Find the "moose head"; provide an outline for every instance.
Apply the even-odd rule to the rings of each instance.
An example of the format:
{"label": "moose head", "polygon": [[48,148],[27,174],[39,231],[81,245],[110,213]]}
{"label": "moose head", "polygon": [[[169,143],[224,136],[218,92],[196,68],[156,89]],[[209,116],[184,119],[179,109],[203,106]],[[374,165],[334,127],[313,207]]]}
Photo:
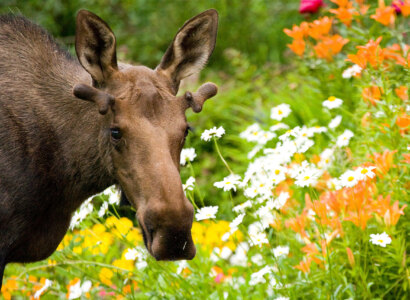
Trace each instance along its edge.
{"label": "moose head", "polygon": [[156,69],[118,63],[116,56],[116,39],[114,33],[104,21],[90,11],[82,10],[77,14],[75,49],[80,63],[91,77],[89,84],[79,83],[74,86],[73,92],[76,97],[84,100],[94,102],[100,114],[104,115],[101,130],[105,131],[111,155],[113,175],[130,203],[137,211],[137,216],[148,251],[158,260],[192,259],[196,252],[191,235],[194,209],[184,194],[179,173],[180,154],[188,132],[188,126],[184,111],[191,107],[194,112],[201,112],[204,101],[217,94],[217,87],[212,83],[206,83],[195,93],[187,92],[182,96],[176,96],[182,79],[202,69],[207,62],[214,49],[217,35],[218,16],[217,11],[210,9],[187,21],[177,33]]}

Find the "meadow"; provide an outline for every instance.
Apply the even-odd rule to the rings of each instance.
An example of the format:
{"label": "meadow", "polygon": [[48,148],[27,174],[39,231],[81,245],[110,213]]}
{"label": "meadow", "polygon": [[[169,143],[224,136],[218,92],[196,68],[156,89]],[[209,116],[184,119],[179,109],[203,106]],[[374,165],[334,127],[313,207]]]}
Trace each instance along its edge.
{"label": "meadow", "polygon": [[[114,186],[87,200],[74,215],[69,231],[55,253],[45,261],[29,264],[9,264],[6,268],[0,299],[313,299],[410,299],[410,214],[408,206],[410,202],[410,141],[409,137],[410,107],[408,93],[410,58],[409,27],[410,1],[329,0],[318,12],[299,15],[297,0],[275,5],[260,1],[256,4],[245,3],[255,19],[244,18],[242,36],[232,29],[225,17],[239,25],[244,9],[234,8],[234,17],[225,11],[230,1],[212,2],[199,1],[198,10],[212,6],[221,10],[221,42],[210,65],[200,81],[213,81],[219,85],[219,95],[206,102],[201,114],[188,113],[187,117],[192,128],[181,155],[181,176],[185,193],[195,208],[195,220],[191,231],[198,253],[192,261],[157,262],[145,250],[133,209],[119,205],[119,192]],[[265,18],[272,27],[264,30],[262,20],[251,30],[249,26],[257,18]],[[146,48],[139,59],[148,61],[149,53],[158,54]],[[136,59],[133,52],[122,51],[123,59]],[[199,82],[190,81],[184,85],[196,89]],[[166,4],[162,11],[163,15],[171,6]],[[127,26],[119,21],[118,30]],[[162,30],[154,39],[163,38]],[[178,17],[185,18],[186,11]]]}

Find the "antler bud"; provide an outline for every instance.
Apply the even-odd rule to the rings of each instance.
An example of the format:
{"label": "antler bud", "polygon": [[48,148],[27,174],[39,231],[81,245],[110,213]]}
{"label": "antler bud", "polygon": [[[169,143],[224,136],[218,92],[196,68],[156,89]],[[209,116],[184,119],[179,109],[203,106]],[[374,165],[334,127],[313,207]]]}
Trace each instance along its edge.
{"label": "antler bud", "polygon": [[209,82],[204,84],[199,88],[197,92],[193,93],[189,92],[186,92],[184,96],[189,106],[192,107],[193,111],[197,113],[201,111],[202,109],[203,104],[207,99],[211,98],[217,94],[218,89],[216,85],[213,83]]}
{"label": "antler bud", "polygon": [[73,89],[73,94],[77,97],[83,100],[94,102],[96,103],[99,109],[100,114],[106,114],[109,108],[109,107],[113,105],[115,100],[113,96],[109,94],[90,86],[83,84],[76,84]]}

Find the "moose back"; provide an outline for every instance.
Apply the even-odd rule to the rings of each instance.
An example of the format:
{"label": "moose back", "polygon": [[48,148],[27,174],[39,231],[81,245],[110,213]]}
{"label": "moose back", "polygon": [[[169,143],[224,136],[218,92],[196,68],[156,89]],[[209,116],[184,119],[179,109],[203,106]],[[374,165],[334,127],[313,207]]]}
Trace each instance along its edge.
{"label": "moose back", "polygon": [[215,95],[218,90],[214,84],[206,83],[195,93],[188,92],[176,97],[181,79],[201,70],[208,60],[215,46],[218,20],[217,11],[210,9],[187,21],[178,32],[155,69],[117,62],[115,35],[104,21],[90,11],[80,10],[76,18],[75,58],[61,48],[45,30],[22,17],[8,15],[0,17],[0,272],[0,287],[5,265],[10,262],[31,262],[44,259],[53,253],[67,231],[72,214],[85,199],[113,184],[120,186],[123,194],[136,209],[138,219],[148,251],[158,260],[192,259],[196,252],[191,235],[194,209],[183,193],[179,171],[179,158],[188,130],[185,112],[188,107],[199,113],[205,100]]}

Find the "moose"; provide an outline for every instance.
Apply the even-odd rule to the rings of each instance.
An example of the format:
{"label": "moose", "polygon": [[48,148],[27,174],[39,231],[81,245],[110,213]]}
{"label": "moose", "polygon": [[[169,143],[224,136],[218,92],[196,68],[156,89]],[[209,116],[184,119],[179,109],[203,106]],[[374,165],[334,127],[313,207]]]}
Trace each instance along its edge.
{"label": "moose", "polygon": [[92,12],[80,9],[76,18],[75,50],[77,59],[59,46],[44,29],[21,16],[5,15],[0,17],[0,139],[0,287],[6,264],[12,262],[32,262],[44,259],[53,253],[67,231],[73,212],[89,197],[114,184],[119,186],[123,195],[136,210],[136,217],[141,228],[145,245],[150,254],[157,260],[193,259],[196,251],[191,234],[194,210],[183,191],[179,170],[180,153],[189,129],[185,114],[187,108],[199,113],[205,101],[218,93],[214,83],[206,83],[196,91],[177,96],[181,79],[203,69],[215,47],[218,23],[218,13],[210,8],[189,20],[181,27],[155,69],[118,62],[116,55],[116,37],[106,22]]}

